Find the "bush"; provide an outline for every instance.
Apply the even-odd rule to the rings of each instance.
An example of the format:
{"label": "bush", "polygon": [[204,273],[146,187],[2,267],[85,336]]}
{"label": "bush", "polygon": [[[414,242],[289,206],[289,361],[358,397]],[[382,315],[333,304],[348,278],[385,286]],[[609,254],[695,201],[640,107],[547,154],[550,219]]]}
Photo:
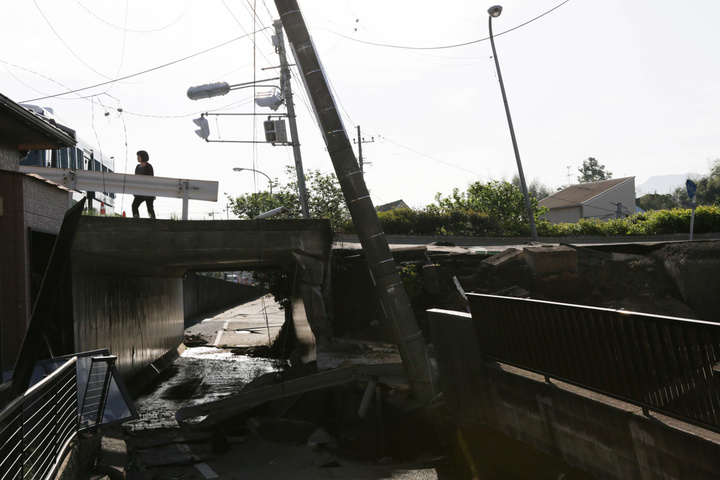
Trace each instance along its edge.
{"label": "bush", "polygon": [[[422,210],[404,209],[396,209],[378,214],[384,233],[391,235],[514,237],[530,235],[529,225],[525,221],[513,219],[502,220],[477,211],[467,210],[442,210],[431,206]],[[594,236],[657,235],[689,233],[691,209],[666,210],[650,211],[634,214],[626,218],[603,221],[598,219],[582,219],[575,223],[552,224],[543,219],[536,221],[538,235],[546,237]],[[700,206],[696,208],[694,233],[720,232],[720,206]],[[351,220],[339,225],[341,232],[348,233],[356,233]]]}

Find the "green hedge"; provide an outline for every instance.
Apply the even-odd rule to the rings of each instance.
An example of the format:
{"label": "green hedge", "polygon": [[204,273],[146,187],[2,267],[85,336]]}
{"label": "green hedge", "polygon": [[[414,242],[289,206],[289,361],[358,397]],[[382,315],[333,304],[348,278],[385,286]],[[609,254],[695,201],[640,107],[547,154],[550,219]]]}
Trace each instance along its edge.
{"label": "green hedge", "polygon": [[[483,213],[471,211],[439,211],[435,209],[418,210],[408,209],[396,209],[378,214],[384,232],[389,235],[470,236],[499,236],[506,237],[531,235],[527,222],[510,221],[502,222]],[[675,209],[669,210],[650,211],[632,215],[626,218],[603,221],[596,219],[582,219],[576,223],[552,224],[544,220],[537,221],[538,235],[548,237],[584,236],[660,235],[664,234],[689,233],[691,209]],[[716,232],[720,232],[720,207],[712,206],[700,206],[696,208],[694,232],[698,234]],[[342,233],[356,233],[352,222],[350,221],[338,226]]]}

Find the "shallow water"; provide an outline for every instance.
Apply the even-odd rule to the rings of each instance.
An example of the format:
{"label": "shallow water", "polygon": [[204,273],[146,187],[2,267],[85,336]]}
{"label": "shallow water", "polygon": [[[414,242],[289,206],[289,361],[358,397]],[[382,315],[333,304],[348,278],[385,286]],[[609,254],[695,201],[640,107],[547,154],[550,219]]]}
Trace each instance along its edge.
{"label": "shallow water", "polygon": [[124,424],[132,431],[156,428],[171,428],[178,427],[174,415],[179,408],[191,405],[208,402],[236,394],[247,384],[259,376],[287,368],[286,361],[235,355],[228,350],[211,347],[187,348],[176,361],[162,372],[150,385],[143,389],[135,400],[140,419]]}

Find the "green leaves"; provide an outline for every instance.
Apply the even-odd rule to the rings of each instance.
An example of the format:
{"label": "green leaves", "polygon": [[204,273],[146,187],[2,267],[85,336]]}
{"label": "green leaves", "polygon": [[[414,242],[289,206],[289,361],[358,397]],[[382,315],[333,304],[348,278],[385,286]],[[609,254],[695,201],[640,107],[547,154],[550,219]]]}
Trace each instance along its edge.
{"label": "green leaves", "polygon": [[[443,211],[470,211],[484,214],[501,222],[527,222],[524,196],[518,187],[506,181],[492,181],[487,183],[475,182],[469,186],[467,192],[460,193],[457,187],[450,196],[443,198],[440,194],[436,195],[436,203],[438,208]],[[531,206],[536,218],[541,212],[537,204],[535,197],[531,195]]]}
{"label": "green leaves", "polygon": [[[266,191],[245,194],[235,198],[228,196],[228,200],[234,214],[243,219],[251,219],[261,213],[283,206],[289,211],[285,214],[274,218],[302,218],[302,212],[296,174],[293,166],[286,167],[286,173],[292,180],[282,185],[276,179],[273,183],[273,195]],[[341,188],[334,174],[323,174],[318,170],[306,172],[305,179],[309,214],[311,218],[322,218],[329,219],[334,223],[339,223],[347,220],[349,215]]]}
{"label": "green leaves", "polygon": [[577,177],[578,183],[588,183],[611,179],[613,174],[605,169],[605,165],[600,165],[598,161],[592,157],[590,157],[583,161],[583,166],[577,170],[582,174]]}

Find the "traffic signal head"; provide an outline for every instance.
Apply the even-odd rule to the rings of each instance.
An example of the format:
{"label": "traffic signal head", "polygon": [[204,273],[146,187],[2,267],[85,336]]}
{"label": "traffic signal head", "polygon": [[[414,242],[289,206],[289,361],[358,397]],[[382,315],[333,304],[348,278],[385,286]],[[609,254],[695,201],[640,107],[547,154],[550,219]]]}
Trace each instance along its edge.
{"label": "traffic signal head", "polygon": [[202,116],[201,117],[193,120],[193,122],[200,128],[197,130],[195,130],[195,133],[202,138],[207,141],[210,133],[209,129],[209,125],[206,117]]}
{"label": "traffic signal head", "polygon": [[276,142],[275,122],[271,120],[268,120],[263,122],[265,136],[266,142],[272,143]]}

